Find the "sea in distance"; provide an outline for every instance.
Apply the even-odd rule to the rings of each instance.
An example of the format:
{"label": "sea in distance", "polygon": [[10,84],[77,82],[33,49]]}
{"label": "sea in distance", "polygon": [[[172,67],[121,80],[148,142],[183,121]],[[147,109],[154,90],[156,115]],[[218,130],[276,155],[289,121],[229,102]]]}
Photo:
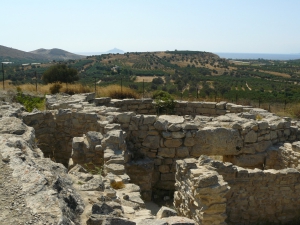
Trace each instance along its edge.
{"label": "sea in distance", "polygon": [[274,60],[291,60],[300,59],[300,53],[298,54],[273,54],[255,53],[214,53],[220,56],[221,58],[232,59],[244,59],[242,60],[249,59],[257,59]]}

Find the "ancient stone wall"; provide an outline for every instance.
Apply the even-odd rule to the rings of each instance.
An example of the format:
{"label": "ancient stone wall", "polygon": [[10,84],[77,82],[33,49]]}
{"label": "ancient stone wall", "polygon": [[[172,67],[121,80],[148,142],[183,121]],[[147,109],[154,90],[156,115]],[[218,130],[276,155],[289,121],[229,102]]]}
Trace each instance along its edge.
{"label": "ancient stone wall", "polygon": [[[292,141],[299,137],[298,127],[291,126],[291,121],[275,117],[278,119],[254,120],[245,119],[235,115],[227,116],[212,117],[196,116],[192,121],[190,117],[172,116],[136,115],[133,113],[112,112],[107,114],[110,118],[113,124],[120,124],[122,129],[127,132],[127,141],[128,149],[138,158],[144,156],[154,160],[154,167],[152,179],[152,187],[169,190],[174,189],[175,169],[175,164],[176,160],[191,157],[196,158],[202,155],[216,155],[223,156],[224,160],[248,168],[258,168],[263,169],[267,163],[270,169],[272,168],[271,163],[269,147],[279,142]],[[137,175],[129,173],[130,176],[134,177]]]}
{"label": "ancient stone wall", "polygon": [[181,214],[192,218],[200,224],[222,224],[225,219],[230,224],[251,224],[266,223],[289,224],[292,222],[299,221],[300,215],[300,172],[294,169],[272,170],[246,169],[227,163],[218,162],[203,156],[198,160],[192,159],[179,160],[177,164],[176,183],[176,191],[174,197],[174,204]]}
{"label": "ancient stone wall", "polygon": [[[180,101],[176,100],[175,102],[174,115],[202,115],[213,116],[224,115],[227,113],[237,113],[249,111],[252,107],[233,104],[225,102],[201,102],[197,101],[197,102]],[[127,99],[119,100],[107,98],[95,98],[93,103],[97,106],[102,106],[115,107],[120,109],[120,111],[125,112],[132,111],[138,114],[150,115],[157,114],[156,105],[154,99]],[[264,110],[261,111],[264,112]]]}
{"label": "ancient stone wall", "polygon": [[93,112],[78,112],[66,109],[59,109],[61,110],[56,110],[41,112],[23,113],[22,117],[25,124],[34,128],[36,133],[36,140],[38,145],[44,153],[45,157],[49,157],[56,161],[68,166],[68,161],[71,155],[72,147],[72,138],[81,136],[89,131],[98,131],[100,127],[97,121],[98,121],[97,114]]}
{"label": "ancient stone wall", "polygon": [[[189,113],[185,116],[149,115],[147,113],[155,113],[155,108],[152,99],[134,100],[136,99],[114,100],[107,98],[94,99],[88,95],[76,99],[73,95],[72,99],[67,98],[68,101],[52,100],[48,102],[48,108],[69,107],[71,109],[62,109],[43,112],[27,113],[23,115],[24,122],[35,128],[38,142],[46,157],[54,158],[57,162],[61,162],[68,166],[69,158],[73,158],[74,163],[82,164],[92,162],[98,165],[105,158],[103,149],[96,145],[91,147],[88,140],[88,131],[96,131],[104,135],[114,130],[121,130],[125,133],[129,160],[125,167],[129,175],[141,187],[143,192],[151,193],[152,189],[174,190],[176,160],[187,158],[196,158],[202,155],[222,156],[223,160],[245,168],[276,169],[284,168],[293,163],[284,163],[282,159],[287,152],[271,151],[274,144],[287,141],[292,142],[300,139],[300,133],[298,127],[291,123],[290,119],[277,117],[264,110],[241,106],[224,102],[219,103],[211,102],[176,102],[176,109],[179,114]],[[76,137],[73,144],[74,153],[72,157],[72,137]],[[140,180],[141,174],[148,174]],[[195,114],[205,114],[210,116],[199,115],[193,116]],[[129,109],[136,112],[128,112]],[[258,113],[260,117],[256,120]],[[224,113],[228,114],[216,116]],[[144,113],[145,115],[135,113]]]}

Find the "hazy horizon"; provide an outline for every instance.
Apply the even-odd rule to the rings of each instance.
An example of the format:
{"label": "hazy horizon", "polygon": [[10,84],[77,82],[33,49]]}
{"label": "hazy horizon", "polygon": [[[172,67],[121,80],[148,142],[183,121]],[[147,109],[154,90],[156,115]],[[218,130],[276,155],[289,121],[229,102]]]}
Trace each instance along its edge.
{"label": "hazy horizon", "polygon": [[250,1],[228,0],[216,0],[212,1],[200,0],[188,0],[183,2],[179,0],[169,0],[161,1],[157,0],[147,1],[130,0],[125,2],[120,0],[106,1],[100,1],[92,0],[87,3],[79,0],[49,1],[28,0],[28,1],[13,0],[1,2],[1,29],[0,44],[28,52],[41,48],[49,49],[58,48],[71,52],[104,52],[115,47],[128,52],[179,50],[194,50],[212,52],[261,53],[268,54],[300,54],[300,31],[299,27],[300,15],[297,11],[300,7],[300,1],[294,0],[285,1],[275,0],[256,0]]}

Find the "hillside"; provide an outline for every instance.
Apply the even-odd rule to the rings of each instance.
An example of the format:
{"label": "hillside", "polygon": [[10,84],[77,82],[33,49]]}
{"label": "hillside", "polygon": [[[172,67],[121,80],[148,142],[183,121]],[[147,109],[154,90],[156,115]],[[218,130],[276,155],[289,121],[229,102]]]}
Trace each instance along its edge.
{"label": "hillside", "polygon": [[23,51],[16,49],[0,45],[0,62],[5,61],[10,61],[15,63],[16,64],[28,63],[41,62],[48,62],[54,60],[59,60],[57,61],[66,60],[75,60],[80,59],[86,57],[84,56],[75,54],[59,49],[39,49],[34,51],[28,52]]}
{"label": "hillside", "polygon": [[3,61],[9,61],[16,62],[24,61],[24,62],[28,60],[29,62],[40,61],[46,61],[47,59],[47,58],[41,55],[39,55],[27,52],[12,48],[7,47],[0,45],[0,60]]}
{"label": "hillside", "polygon": [[[161,90],[166,91],[176,96],[187,98],[215,98],[228,99],[235,102],[239,99],[250,99],[261,102],[280,102],[285,103],[298,101],[300,97],[300,60],[290,60],[286,61],[272,60],[245,60],[236,61],[224,59],[213,53],[197,51],[167,51],[165,52],[129,52],[122,54],[106,54],[90,56],[83,59],[66,61],[68,67],[74,68],[78,70],[80,79],[79,83],[91,85],[96,79],[99,86],[106,86],[112,84],[121,84],[139,92],[144,91],[149,94],[157,90]],[[35,71],[40,77],[47,68],[53,64],[45,64],[39,65],[18,66],[10,65],[6,65],[6,78],[12,81],[16,85],[35,81]]]}
{"label": "hillside", "polygon": [[44,49],[42,48],[29,52],[38,55],[40,55],[50,60],[75,60],[83,58],[85,58],[85,56],[74,54],[64,50],[55,48],[51,49]]}

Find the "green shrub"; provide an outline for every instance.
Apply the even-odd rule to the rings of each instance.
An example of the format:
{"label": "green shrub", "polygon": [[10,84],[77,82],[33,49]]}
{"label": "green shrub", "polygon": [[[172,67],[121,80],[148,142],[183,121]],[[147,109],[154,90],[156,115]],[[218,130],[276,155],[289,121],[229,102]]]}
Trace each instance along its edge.
{"label": "green shrub", "polygon": [[16,101],[22,104],[28,112],[32,112],[34,108],[41,110],[44,110],[45,106],[45,97],[41,98],[42,97],[37,97],[26,95],[23,94],[21,90],[22,89],[17,89],[18,92],[16,96]]}
{"label": "green shrub", "polygon": [[158,115],[161,114],[165,113],[166,114],[173,114],[174,112],[175,104],[174,99],[168,92],[162,91],[156,91],[153,95],[153,99],[155,99],[157,113]]}

